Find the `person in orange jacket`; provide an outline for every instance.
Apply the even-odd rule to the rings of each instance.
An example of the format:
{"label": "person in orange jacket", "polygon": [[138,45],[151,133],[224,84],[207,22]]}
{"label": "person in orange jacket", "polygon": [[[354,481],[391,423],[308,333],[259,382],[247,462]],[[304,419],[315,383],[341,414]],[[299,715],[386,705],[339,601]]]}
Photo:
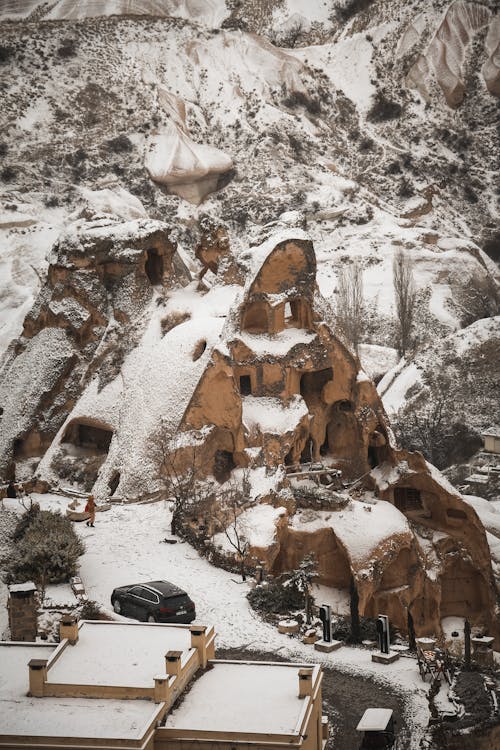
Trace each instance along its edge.
{"label": "person in orange jacket", "polygon": [[88,496],[88,501],[85,507],[85,512],[89,512],[90,516],[86,523],[87,526],[94,527],[96,508],[93,494]]}

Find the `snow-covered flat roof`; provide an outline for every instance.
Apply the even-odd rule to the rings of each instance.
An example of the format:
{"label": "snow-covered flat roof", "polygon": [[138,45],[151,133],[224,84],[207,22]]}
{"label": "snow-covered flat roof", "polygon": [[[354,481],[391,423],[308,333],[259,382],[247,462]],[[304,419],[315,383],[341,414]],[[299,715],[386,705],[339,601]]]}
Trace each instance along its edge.
{"label": "snow-covered flat roof", "polygon": [[487,429],[483,430],[481,434],[484,436],[500,437],[500,426],[496,425],[493,425]]}
{"label": "snow-covered flat roof", "polygon": [[184,626],[96,622],[84,622],[79,629],[79,639],[75,646],[67,645],[53,666],[49,664],[48,679],[49,683],[141,687],[153,687],[155,675],[165,673],[165,655],[169,650],[186,651],[190,650],[191,640],[189,626]]}
{"label": "snow-covered flat roof", "polygon": [[296,731],[305,705],[304,700],[298,698],[300,665],[214,661],[213,668],[201,676],[185,696],[180,706],[169,715],[166,722],[168,728],[211,731],[272,734],[290,734]]}
{"label": "snow-covered flat roof", "polygon": [[28,663],[33,658],[44,659],[49,658],[55,646],[0,643],[0,735],[7,735],[49,737],[137,739],[142,738],[145,730],[154,720],[159,711],[159,706],[151,702],[142,700],[122,700],[71,698],[32,698],[27,696],[29,685]]}
{"label": "snow-covered flat roof", "polygon": [[385,731],[393,713],[392,709],[378,708],[370,708],[366,710],[357,726],[357,731]]}

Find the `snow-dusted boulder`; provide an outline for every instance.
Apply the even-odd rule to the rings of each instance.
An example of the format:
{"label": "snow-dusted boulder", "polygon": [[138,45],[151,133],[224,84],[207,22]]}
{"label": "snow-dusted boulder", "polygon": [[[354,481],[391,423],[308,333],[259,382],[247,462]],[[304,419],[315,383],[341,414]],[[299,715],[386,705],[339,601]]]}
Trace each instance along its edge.
{"label": "snow-dusted boulder", "polygon": [[86,210],[96,214],[110,214],[126,220],[149,218],[147,212],[140,200],[119,185],[115,185],[98,190],[90,190],[86,188],[81,188],[81,192],[86,204]]}
{"label": "snow-dusted boulder", "polygon": [[154,181],[166,186],[170,192],[174,193],[194,204],[200,204],[208,194],[217,190],[220,177],[231,169],[233,164],[231,157],[215,147],[195,143],[188,135],[175,125],[171,125],[166,133],[155,136],[151,139],[145,161],[146,168]]}

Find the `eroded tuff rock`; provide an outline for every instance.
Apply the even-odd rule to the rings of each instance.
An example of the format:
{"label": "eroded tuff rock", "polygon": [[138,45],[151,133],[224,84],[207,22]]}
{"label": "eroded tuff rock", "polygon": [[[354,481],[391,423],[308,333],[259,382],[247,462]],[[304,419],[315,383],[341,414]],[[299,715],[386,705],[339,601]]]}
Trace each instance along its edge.
{"label": "eroded tuff rock", "polygon": [[[421,94],[428,99],[430,95],[429,89],[433,77],[442,90],[448,105],[453,108],[460,106],[466,93],[465,64],[468,48],[476,34],[488,25],[488,32],[485,47],[486,61],[483,66],[482,71],[487,88],[493,95],[498,95],[499,80],[498,47],[500,39],[498,20],[487,7],[478,3],[456,0],[449,5],[445,14],[436,25],[435,31],[427,47],[419,56],[408,72],[406,79],[407,85],[418,89]],[[409,52],[418,42],[430,23],[436,23],[435,16],[428,11],[417,15],[403,35],[398,46],[398,55],[401,56]]]}
{"label": "eroded tuff rock", "polygon": [[1,418],[1,470],[6,475],[12,474],[15,464],[30,458],[27,469],[43,455],[81,393],[81,389],[98,370],[98,390],[119,373],[124,356],[137,336],[141,326],[134,319],[136,310],[150,303],[156,286],[174,274],[185,283],[189,274],[175,253],[175,247],[169,240],[166,224],[149,220],[121,222],[109,217],[101,217],[88,221],[80,219],[72,223],[53,248],[46,281],[24,322],[22,337],[11,344],[3,365],[0,399],[3,410]]}
{"label": "eroded tuff rock", "polygon": [[[296,566],[309,551],[317,558],[319,581],[337,590],[338,597],[346,599],[352,579],[358,589],[361,613],[371,617],[382,610],[404,631],[410,610],[418,634],[439,632],[443,616],[465,616],[499,636],[494,581],[485,531],[473,507],[420,455],[398,449],[375,386],[361,368],[359,360],[325,322],[328,310],[316,286],[316,260],[312,242],[302,229],[286,227],[238,256],[236,265],[245,270],[246,284],[226,284],[216,256],[210,291],[201,291],[197,281],[188,282],[165,229],[150,222],[83,222],[56,246],[47,284],[25,324],[25,333],[12,357],[6,380],[11,382],[30,354],[30,343],[57,329],[64,355],[53,368],[49,365],[33,379],[47,390],[44,412],[58,407],[58,432],[47,432],[36,474],[45,482],[74,481],[104,499],[113,494],[130,499],[169,493],[164,478],[172,464],[180,475],[195,468],[197,486],[210,488],[182,519],[190,533],[203,539],[218,538],[224,551],[222,530],[231,518],[224,503],[233,485],[239,494],[236,523],[246,524],[250,563],[260,560],[273,575]],[[58,402],[66,361],[76,351],[78,380],[72,380],[74,406]],[[42,425],[37,399],[22,419],[21,443]],[[10,468],[23,469],[15,449],[10,447]],[[23,402],[12,401],[8,420],[15,420]],[[62,313],[57,306],[62,292],[73,305]],[[96,329],[105,328],[106,335],[96,336]]]}

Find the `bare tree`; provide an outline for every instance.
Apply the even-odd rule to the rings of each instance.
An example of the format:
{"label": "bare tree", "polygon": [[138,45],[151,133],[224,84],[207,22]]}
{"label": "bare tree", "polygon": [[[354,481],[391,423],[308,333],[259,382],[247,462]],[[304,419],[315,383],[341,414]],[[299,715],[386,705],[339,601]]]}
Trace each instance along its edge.
{"label": "bare tree", "polygon": [[248,553],[249,545],[240,516],[244,508],[249,495],[249,486],[248,473],[244,472],[241,487],[234,481],[228,482],[222,493],[218,498],[214,513],[219,528],[225,536],[229,544],[235,551],[239,563],[242,580],[246,581],[246,560]]}
{"label": "bare tree", "polygon": [[455,301],[460,311],[460,320],[462,327],[466,327],[477,320],[498,315],[500,311],[500,287],[491,275],[481,275],[474,273],[471,277],[466,280],[459,286],[455,297]]}
{"label": "bare tree", "polygon": [[413,262],[409,255],[405,254],[399,247],[394,256],[393,265],[393,283],[394,287],[398,334],[398,351],[401,357],[405,355],[411,343],[411,337],[414,321],[414,316],[416,293],[413,272]]}
{"label": "bare tree", "polygon": [[201,478],[196,455],[196,445],[192,445],[190,459],[187,466],[185,459],[181,461],[180,450],[176,445],[174,437],[169,429],[163,429],[158,443],[161,459],[160,478],[167,496],[173,501],[173,505],[171,521],[171,535],[182,535],[188,510],[203,505],[213,494],[213,488]]}
{"label": "bare tree", "polygon": [[363,328],[364,308],[364,304],[362,278],[362,270],[359,262],[355,262],[342,268],[339,277],[339,281],[337,289],[337,296],[336,315],[337,323],[350,343],[357,353]]}

